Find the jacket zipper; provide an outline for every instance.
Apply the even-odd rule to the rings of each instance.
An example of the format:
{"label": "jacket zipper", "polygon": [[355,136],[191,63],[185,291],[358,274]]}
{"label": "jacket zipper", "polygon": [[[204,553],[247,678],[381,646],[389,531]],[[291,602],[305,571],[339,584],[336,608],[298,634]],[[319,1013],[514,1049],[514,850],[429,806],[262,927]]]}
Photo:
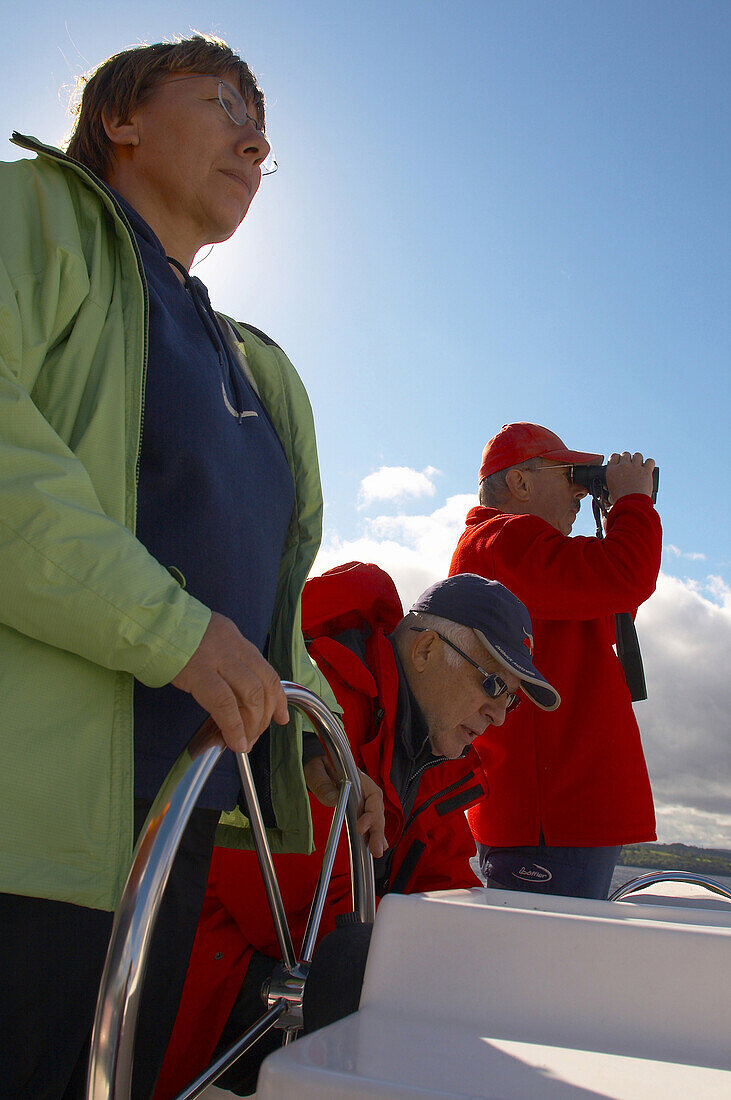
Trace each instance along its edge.
{"label": "jacket zipper", "polygon": [[421,777],[425,771],[446,761],[446,756],[440,756],[433,759],[420,767],[408,780],[405,793],[407,793],[413,782]]}
{"label": "jacket zipper", "polygon": [[[396,846],[400,843],[415,820],[420,814],[443,796],[451,794],[474,777],[474,771],[471,771],[447,787],[436,793],[413,812],[406,823],[398,840],[391,848],[391,854],[395,851]],[[414,775],[407,785],[407,790],[412,780],[429,768],[435,766],[448,758],[442,757],[423,765]],[[380,896],[384,896],[389,890],[391,877],[389,864],[389,873],[380,888]]]}

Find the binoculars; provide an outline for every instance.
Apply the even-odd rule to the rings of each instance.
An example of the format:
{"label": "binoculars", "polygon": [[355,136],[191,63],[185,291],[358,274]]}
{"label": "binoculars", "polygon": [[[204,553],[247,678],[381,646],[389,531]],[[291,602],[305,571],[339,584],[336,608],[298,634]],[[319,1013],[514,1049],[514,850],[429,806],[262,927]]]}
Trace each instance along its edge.
{"label": "binoculars", "polygon": [[[574,464],[571,468],[571,478],[574,483],[581,486],[593,495],[608,496],[606,477],[607,465],[590,465]],[[659,468],[655,467],[653,471],[653,484],[652,501],[656,501],[659,484]]]}
{"label": "binoculars", "polygon": [[[640,649],[632,614],[618,611],[615,615],[615,632],[618,657],[624,669],[625,679],[633,702],[648,698]],[[605,536],[602,528],[601,517],[606,516],[609,497],[606,479],[607,465],[573,464],[570,469],[572,482],[586,489],[592,498],[592,508],[596,525],[596,538],[601,539]],[[652,501],[656,501],[659,484],[659,468],[655,467],[653,471]]]}

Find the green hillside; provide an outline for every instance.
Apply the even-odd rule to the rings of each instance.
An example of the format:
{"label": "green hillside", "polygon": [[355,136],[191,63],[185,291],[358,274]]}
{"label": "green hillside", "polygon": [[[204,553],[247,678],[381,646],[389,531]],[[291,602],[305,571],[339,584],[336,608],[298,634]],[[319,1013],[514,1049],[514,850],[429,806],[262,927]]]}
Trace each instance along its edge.
{"label": "green hillside", "polygon": [[720,849],[708,849],[679,844],[651,844],[624,845],[619,861],[621,865],[661,870],[681,870],[698,872],[711,876],[718,875],[731,876],[731,851]]}

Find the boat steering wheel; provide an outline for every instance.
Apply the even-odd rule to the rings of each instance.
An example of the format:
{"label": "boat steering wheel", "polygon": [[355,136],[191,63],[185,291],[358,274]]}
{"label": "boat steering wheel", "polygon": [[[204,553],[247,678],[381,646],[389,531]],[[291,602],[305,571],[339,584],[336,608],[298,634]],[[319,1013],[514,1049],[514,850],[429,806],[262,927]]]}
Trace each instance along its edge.
{"label": "boat steering wheel", "polygon": [[[86,1100],[128,1100],[131,1088],[135,1029],[154,924],[169,874],[184,830],[204,784],[226,747],[215,723],[209,718],[199,729],[170,772],[152,806],[136,846],[132,866],[116,912],[99,992],[92,1035]],[[192,1100],[275,1025],[283,1029],[285,1043],[292,1040],[301,1026],[303,995],[344,820],[347,828],[352,882],[353,910],[364,924],[376,917],[373,861],[364,839],[357,834],[356,823],[361,794],[358,771],[342,726],[317,695],[294,683],[282,682],[288,703],[304,712],[313,723],[317,736],[334,761],[340,790],[299,956],[295,953],[247,754],[236,755],[255,845],[282,956],[267,990],[267,1010],[243,1036],[182,1092],[176,1100]]]}

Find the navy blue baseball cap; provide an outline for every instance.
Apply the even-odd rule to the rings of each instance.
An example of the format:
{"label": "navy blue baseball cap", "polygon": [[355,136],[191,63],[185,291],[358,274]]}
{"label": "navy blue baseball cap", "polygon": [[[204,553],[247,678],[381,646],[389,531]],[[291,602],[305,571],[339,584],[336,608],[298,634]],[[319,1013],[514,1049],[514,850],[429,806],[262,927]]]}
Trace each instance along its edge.
{"label": "navy blue baseball cap", "polygon": [[536,669],[532,661],[533,644],[532,623],[526,607],[510,590],[497,581],[487,579],[475,574],[467,573],[455,575],[434,584],[419,596],[409,611],[431,614],[473,629],[478,639],[497,661],[520,677],[522,690],[540,708],[547,711],[556,710],[561,700],[557,692]]}

